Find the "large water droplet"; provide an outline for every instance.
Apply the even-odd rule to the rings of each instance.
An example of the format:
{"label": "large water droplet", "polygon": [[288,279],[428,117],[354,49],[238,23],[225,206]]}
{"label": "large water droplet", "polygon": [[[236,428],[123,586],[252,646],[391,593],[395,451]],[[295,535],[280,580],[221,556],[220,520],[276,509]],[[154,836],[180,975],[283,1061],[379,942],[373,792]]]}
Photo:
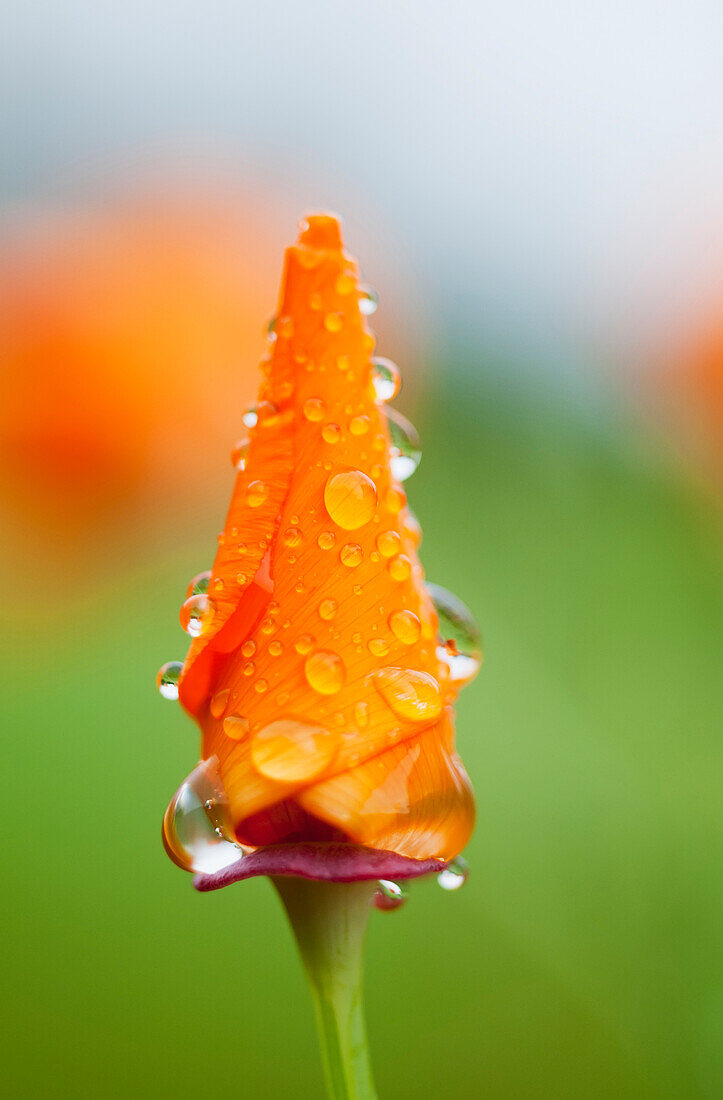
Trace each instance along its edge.
{"label": "large water droplet", "polygon": [[399,884],[390,880],[379,880],[378,888],[374,896],[374,903],[377,908],[383,911],[391,911],[399,908],[408,900],[408,895],[405,889]]}
{"label": "large water droplet", "polygon": [[159,691],[163,698],[173,701],[178,700],[179,696],[179,681],[185,664],[181,661],[171,661],[166,663],[162,666],[157,674],[156,680]]}
{"label": "large water droplet", "polygon": [[390,436],[390,465],[393,476],[399,481],[404,481],[414,473],[419,465],[421,458],[421,447],[419,437],[413,425],[395,409],[387,408],[386,414]]}
{"label": "large water droplet", "polygon": [[331,519],[345,530],[354,530],[367,524],[373,517],[377,501],[377,492],[373,481],[360,470],[346,470],[333,475],[327,480],[324,491],[324,502]]}
{"label": "large water droplet", "polygon": [[399,393],[401,386],[401,377],[397,366],[389,359],[382,357],[373,357],[372,362],[372,383],[377,401],[386,402],[391,400]]}
{"label": "large water droplet", "polygon": [[409,610],[399,610],[390,614],[388,621],[392,631],[399,641],[406,645],[413,645],[418,641],[421,633],[421,625],[418,616]]}
{"label": "large water droplet", "polygon": [[210,570],[206,570],[195,575],[189,583],[186,594],[188,598],[194,595],[207,593],[212,574]]}
{"label": "large water droplet", "polygon": [[179,867],[192,872],[213,873],[235,862],[244,855],[244,849],[235,842],[229,818],[225,792],[214,766],[215,758],[200,763],[189,775],[173,796],[164,815],[162,835],[166,852]]}
{"label": "large water droplet", "polygon": [[416,722],[432,721],[442,712],[442,698],[438,682],[429,674],[415,670],[392,667],[387,667],[374,674],[374,683],[387,704],[399,717]]}
{"label": "large water droplet", "polygon": [[437,875],[437,881],[440,887],[447,891],[453,891],[457,890],[466,883],[469,873],[469,868],[467,862],[462,856],[459,856],[449,862],[448,866],[441,872]]}
{"label": "large water droplet", "polygon": [[438,649],[438,655],[448,666],[452,682],[459,684],[467,683],[477,674],[481,663],[482,647],[479,629],[470,611],[460,599],[443,587],[433,583],[427,583],[427,589],[436,609],[439,621],[439,634],[441,643]]}
{"label": "large water droplet", "polygon": [[213,617],[214,609],[213,603],[206,594],[201,593],[190,597],[182,605],[179,616],[181,627],[192,637],[198,637],[209,624]]}
{"label": "large water droplet", "polygon": [[323,695],[332,695],[340,691],[344,683],[346,673],[344,664],[339,655],[331,651],[320,650],[309,655],[305,662],[304,668],[306,679],[313,690]]}
{"label": "large water droplet", "polygon": [[255,427],[258,421],[258,415],[256,407],[252,406],[242,415],[242,421],[245,426],[249,428]]}
{"label": "large water droplet", "polygon": [[255,733],[251,743],[251,758],[254,768],[262,775],[277,782],[305,782],[318,775],[327,768],[337,751],[339,743],[339,735],[319,725],[312,725],[293,718],[285,718],[270,723]]}
{"label": "large water droplet", "polygon": [[359,308],[361,313],[366,316],[372,315],[377,310],[379,300],[377,292],[370,285],[363,285],[359,287]]}

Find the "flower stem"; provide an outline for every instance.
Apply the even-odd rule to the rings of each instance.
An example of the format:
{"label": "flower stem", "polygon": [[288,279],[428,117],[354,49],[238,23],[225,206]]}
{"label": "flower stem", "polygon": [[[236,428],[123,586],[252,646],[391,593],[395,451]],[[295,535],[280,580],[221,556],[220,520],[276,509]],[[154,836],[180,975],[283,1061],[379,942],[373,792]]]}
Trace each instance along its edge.
{"label": "flower stem", "polygon": [[369,1059],[363,1013],[361,982],[363,942],[376,884],[372,881],[347,884],[306,880],[298,877],[274,877],[272,881],[280,895],[296,938],[312,993],[329,1100],[375,1100],[376,1096]]}

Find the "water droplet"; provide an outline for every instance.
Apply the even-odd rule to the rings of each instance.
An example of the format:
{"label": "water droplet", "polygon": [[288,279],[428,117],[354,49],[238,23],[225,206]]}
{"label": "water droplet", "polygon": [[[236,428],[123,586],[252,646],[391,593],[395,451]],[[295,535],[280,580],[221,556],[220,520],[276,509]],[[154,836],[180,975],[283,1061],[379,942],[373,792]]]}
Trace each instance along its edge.
{"label": "water droplet", "polygon": [[466,883],[469,875],[469,868],[467,862],[462,856],[459,856],[449,862],[448,866],[438,874],[437,881],[440,887],[447,891],[453,891],[457,890]]}
{"label": "water droplet", "polygon": [[194,595],[207,593],[212,574],[210,570],[199,573],[193,577],[188,586],[186,594],[188,598]]}
{"label": "water droplet", "polygon": [[353,275],[343,272],[338,277],[336,281],[336,292],[342,296],[348,295],[354,288],[356,284],[356,281]]}
{"label": "water droplet", "polygon": [[221,690],[214,695],[210,702],[209,709],[212,716],[217,719],[221,717],[227,705],[230,693],[230,689],[226,688]]}
{"label": "water droplet", "polygon": [[397,486],[391,486],[388,490],[385,496],[385,503],[388,510],[394,514],[398,513],[403,509],[407,502],[407,498],[404,490]]}
{"label": "water droplet", "polygon": [[300,529],[296,527],[290,527],[285,531],[284,538],[284,542],[287,547],[294,547],[299,545],[302,540],[302,533]]}
{"label": "water droplet", "polygon": [[389,573],[395,581],[402,582],[408,579],[411,573],[411,563],[409,558],[405,554],[400,554],[391,560],[388,566]]}
{"label": "water droplet", "polygon": [[374,357],[372,361],[372,383],[376,400],[386,403],[396,397],[401,388],[401,378],[397,366],[390,360],[383,357]]}
{"label": "water droplet", "polygon": [[415,670],[387,667],[374,674],[374,682],[381,695],[390,707],[399,717],[418,722],[429,721],[437,717],[442,711],[442,698],[438,683],[430,674]]}
{"label": "water droplet", "polygon": [[377,310],[379,300],[377,292],[371,287],[367,285],[362,285],[359,289],[359,308],[361,313],[366,316],[372,315]]}
{"label": "water droplet", "polygon": [[419,465],[421,458],[421,447],[418,435],[413,425],[395,409],[390,408],[385,411],[390,435],[390,466],[393,476],[400,481],[404,481],[414,473]]}
{"label": "water droplet", "polygon": [[241,652],[244,657],[250,658],[255,654],[256,650],[256,643],[252,639],[248,639],[241,645]]}
{"label": "water droplet", "polygon": [[342,687],[345,679],[345,669],[343,661],[336,653],[326,650],[320,650],[307,657],[304,668],[306,678],[310,686],[321,695],[335,695]]}
{"label": "water droplet", "polygon": [[344,319],[342,314],[337,312],[327,313],[324,319],[324,326],[328,332],[334,334],[339,332],[342,328]]}
{"label": "water droplet", "polygon": [[269,343],[275,343],[277,336],[276,330],[277,324],[277,316],[272,316],[266,324],[265,333],[266,338]]}
{"label": "water droplet", "polygon": [[322,308],[323,300],[320,292],[316,291],[310,295],[309,306],[312,311],[318,311]]}
{"label": "water droplet", "polygon": [[408,610],[400,610],[392,613],[389,617],[389,625],[392,631],[399,641],[406,645],[413,645],[418,641],[421,633],[421,624],[418,616]]}
{"label": "water droplet", "polygon": [[393,558],[399,551],[401,544],[401,539],[399,534],[393,530],[389,530],[380,533],[377,537],[376,542],[377,549],[384,558]]}
{"label": "water droplet", "polygon": [[274,657],[279,656],[283,653],[283,647],[282,643],[277,640],[270,642],[268,647],[268,651],[270,655]]}
{"label": "water droplet", "polygon": [[163,698],[173,701],[177,700],[179,696],[179,680],[183,670],[184,664],[182,661],[171,661],[164,664],[158,672],[156,680],[159,691]]}
{"label": "water droplet", "polygon": [[325,408],[324,402],[319,398],[309,398],[304,402],[303,409],[304,416],[311,422],[317,422],[323,419]]}
{"label": "water droplet", "polygon": [[367,647],[370,653],[376,656],[382,657],[387,655],[389,651],[389,644],[384,638],[373,638],[369,640]]}
{"label": "water droplet", "polygon": [[170,802],[163,819],[163,839],[166,852],[177,865],[188,871],[207,873],[213,873],[237,861],[244,855],[244,849],[235,842],[229,818],[225,793],[212,761],[202,761],[190,774],[177,790]]}
{"label": "water droplet", "polygon": [[277,336],[281,339],[289,339],[293,336],[294,328],[293,319],[289,316],[285,315],[278,318],[275,328]]}
{"label": "water droplet", "polygon": [[214,608],[213,603],[206,594],[199,594],[190,597],[183,603],[179,615],[181,626],[192,637],[198,637],[207,627],[213,618]]}
{"label": "water droplet", "polygon": [[352,418],[349,424],[349,429],[352,435],[359,436],[366,434],[369,430],[370,426],[370,421],[368,416],[364,415],[360,415]]}
{"label": "water droplet", "polygon": [[295,644],[296,651],[301,655],[305,655],[309,653],[313,646],[314,642],[314,638],[309,634],[304,634],[298,638]]}
{"label": "water droplet", "polygon": [[333,548],[335,541],[335,536],[333,532],[325,531],[318,536],[317,542],[320,549],[327,550]]}
{"label": "water droplet", "polygon": [[251,677],[255,672],[255,666],[254,662],[249,662],[244,665],[242,672],[245,677]]}
{"label": "water droplet", "polygon": [[390,880],[379,880],[378,887],[374,897],[374,903],[377,908],[383,911],[392,911],[398,909],[407,901],[408,895],[405,889],[397,883]]}
{"label": "water droplet", "polygon": [[251,743],[251,762],[258,773],[276,782],[306,782],[323,772],[330,764],[337,751],[339,743],[338,734],[318,725],[311,725],[293,718],[284,718],[271,723],[255,733]]}
{"label": "water droplet", "polygon": [[246,495],[246,501],[250,507],[259,507],[265,502],[268,496],[268,487],[263,481],[251,481],[247,488]]}
{"label": "water droplet", "polygon": [[259,694],[262,694],[266,692],[268,688],[268,684],[266,680],[262,679],[259,679],[255,682],[254,687],[255,691]]}
{"label": "water droplet", "polygon": [[230,454],[231,462],[235,469],[241,472],[245,470],[249,448],[249,439],[240,439],[232,449]]}
{"label": "water droplet", "polygon": [[341,563],[349,568],[353,568],[359,565],[363,559],[363,552],[360,544],[349,543],[342,547],[339,555]]}
{"label": "water droplet", "polygon": [[248,734],[250,726],[249,720],[243,716],[233,715],[224,719],[223,724],[223,731],[226,736],[233,740],[242,740]]}
{"label": "water droplet", "polygon": [[249,428],[252,428],[256,426],[258,418],[256,407],[251,406],[243,415],[242,420],[245,426]]}
{"label": "water droplet", "polygon": [[369,717],[369,709],[368,704],[364,701],[360,701],[355,704],[354,713],[357,727],[364,728],[368,725]]}
{"label": "water droplet", "polygon": [[435,607],[439,621],[439,635],[442,643],[438,648],[438,655],[448,666],[452,683],[461,684],[469,682],[477,673],[481,664],[482,646],[479,629],[470,611],[462,601],[452,593],[437,584],[428,583],[426,587]]}
{"label": "water droplet", "polygon": [[338,424],[334,423],[327,423],[322,429],[322,437],[324,441],[330,444],[334,444],[338,443],[341,437],[341,430]]}
{"label": "water droplet", "polygon": [[338,608],[337,602],[332,598],[326,598],[320,602],[318,610],[321,618],[326,621],[329,621],[334,618]]}
{"label": "water droplet", "polygon": [[327,481],[324,492],[324,499],[327,510],[332,520],[345,530],[352,530],[362,527],[370,521],[375,511],[377,500],[377,492],[373,481],[360,470],[346,470],[333,475]]}

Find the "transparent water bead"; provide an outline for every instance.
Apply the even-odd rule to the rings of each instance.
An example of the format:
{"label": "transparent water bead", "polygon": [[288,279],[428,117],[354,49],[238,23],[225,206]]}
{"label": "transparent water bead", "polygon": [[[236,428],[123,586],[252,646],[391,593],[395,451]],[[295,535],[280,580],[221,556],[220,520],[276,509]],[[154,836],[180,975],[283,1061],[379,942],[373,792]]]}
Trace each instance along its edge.
{"label": "transparent water bead", "polygon": [[213,759],[202,762],[192,771],[173,796],[164,815],[162,833],[164,846],[169,857],[180,867],[191,872],[213,873],[235,862],[245,854],[243,848],[235,842],[228,814],[226,796]]}
{"label": "transparent water bead", "polygon": [[397,366],[389,359],[382,357],[374,357],[372,361],[372,383],[377,401],[387,402],[393,399],[399,392],[401,388],[401,377]]}
{"label": "transparent water bead", "polygon": [[181,607],[179,618],[183,629],[192,637],[197,637],[202,633],[213,617],[214,607],[213,603],[205,593],[199,593],[188,598]]}
{"label": "transparent water bead", "polygon": [[438,874],[437,881],[440,887],[446,891],[453,891],[457,890],[465,884],[469,875],[469,868],[467,862],[461,855],[450,861],[446,868]]}
{"label": "transparent water bead", "polygon": [[212,574],[210,570],[206,570],[195,575],[189,583],[186,594],[187,598],[195,595],[207,593]]}
{"label": "transparent water bead", "polygon": [[393,476],[399,481],[403,481],[410,477],[417,469],[421,460],[421,447],[418,434],[414,426],[402,415],[396,409],[388,408],[386,414],[391,443],[390,450],[390,465]]}
{"label": "transparent water bead", "polygon": [[359,287],[359,308],[361,313],[366,316],[370,316],[377,310],[379,301],[377,292],[370,285],[363,285]]}
{"label": "transparent water bead", "polygon": [[156,680],[159,691],[162,697],[175,702],[179,697],[179,680],[185,664],[181,661],[171,661],[166,663],[162,666],[157,674]]}
{"label": "transparent water bead", "polygon": [[249,440],[244,438],[239,440],[234,446],[231,451],[230,457],[232,465],[238,472],[245,471],[249,448]]}
{"label": "transparent water bead", "polygon": [[256,426],[258,420],[258,416],[256,407],[251,407],[242,415],[242,423],[248,428],[252,428]]}
{"label": "transparent water bead", "polygon": [[470,611],[462,601],[452,593],[437,584],[427,583],[427,589],[436,609],[439,621],[439,633],[441,644],[438,648],[438,654],[448,667],[452,681],[458,683],[466,683],[476,675],[481,664],[482,646],[479,629]]}
{"label": "transparent water bead", "polygon": [[390,911],[400,908],[408,899],[408,895],[405,889],[399,884],[390,880],[379,880],[378,887],[374,897],[374,903],[377,908],[383,911]]}

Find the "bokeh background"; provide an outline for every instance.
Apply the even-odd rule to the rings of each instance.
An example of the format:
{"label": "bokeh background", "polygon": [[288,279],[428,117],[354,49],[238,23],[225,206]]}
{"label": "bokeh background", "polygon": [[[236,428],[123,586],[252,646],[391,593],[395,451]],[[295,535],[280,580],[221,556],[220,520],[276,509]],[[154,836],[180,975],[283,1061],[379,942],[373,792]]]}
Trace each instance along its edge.
{"label": "bokeh background", "polygon": [[467,853],[473,875],[457,895],[418,882],[405,909],[371,920],[365,996],[381,1097],[716,1098],[723,1096],[720,469],[723,410],[723,175],[721,10],[719,2],[495,3],[180,0],[35,2],[6,6],[0,34],[0,335],[0,517],[6,580],[2,639],[3,743],[2,1078],[7,1095],[21,1097],[320,1096],[321,1081],[310,1007],[288,929],[268,882],[257,880],[205,897],[163,855],[158,828],[167,799],[198,757],[196,730],[154,687],[157,666],[186,651],[176,614],[189,577],[209,565],[233,478],[227,455],[254,389],[265,319],[273,312],[283,251],[302,211],[328,207],[344,215],[347,241],[380,295],[378,351],[399,361],[406,386],[396,404],[418,423],[426,452],[408,492],[426,531],[422,557],[429,577],[457,592],[478,614],[487,646],[483,672],[459,702],[459,745],[477,788],[480,824]]}

